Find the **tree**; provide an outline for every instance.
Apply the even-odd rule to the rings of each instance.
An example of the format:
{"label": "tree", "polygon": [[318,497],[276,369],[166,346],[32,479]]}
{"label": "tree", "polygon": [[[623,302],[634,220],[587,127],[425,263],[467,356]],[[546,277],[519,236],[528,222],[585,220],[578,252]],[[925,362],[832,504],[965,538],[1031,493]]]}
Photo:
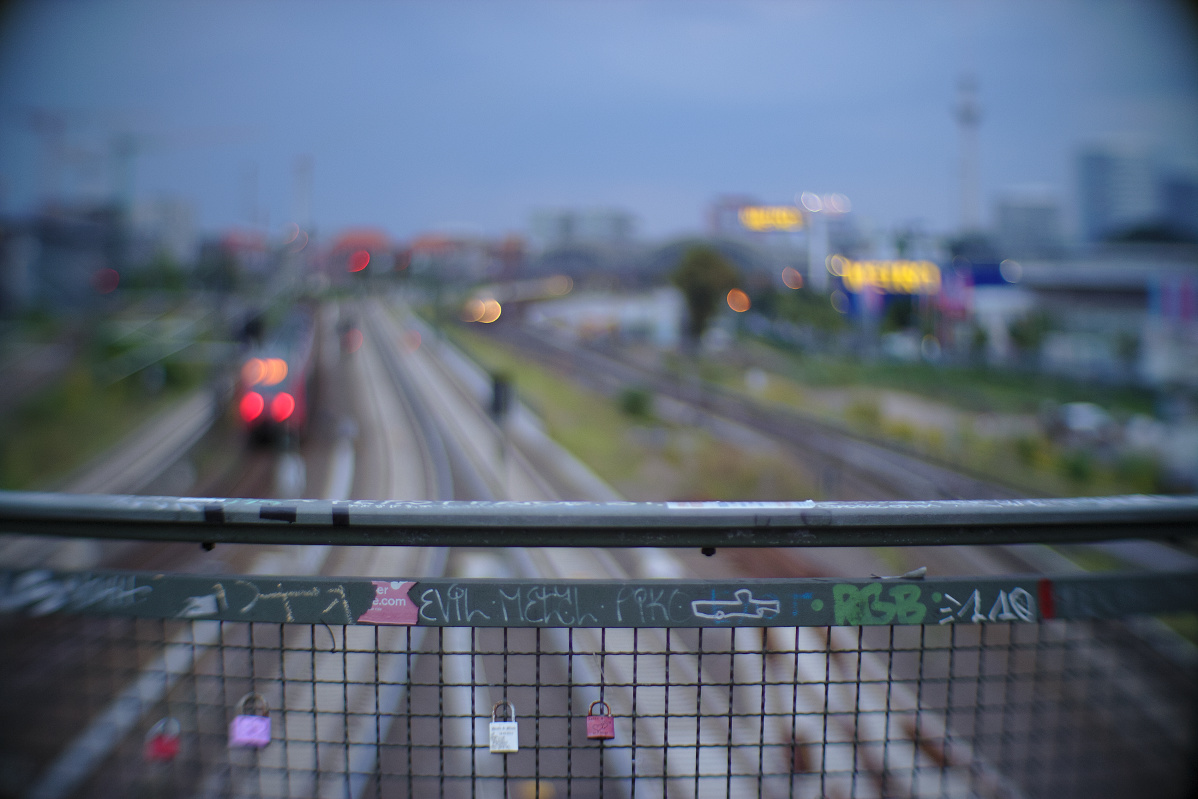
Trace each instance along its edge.
{"label": "tree", "polygon": [[671,282],[680,289],[686,302],[688,313],[686,328],[687,337],[694,343],[698,342],[719,305],[730,289],[735,288],[740,278],[737,269],[715,248],[703,244],[687,249],[671,276]]}

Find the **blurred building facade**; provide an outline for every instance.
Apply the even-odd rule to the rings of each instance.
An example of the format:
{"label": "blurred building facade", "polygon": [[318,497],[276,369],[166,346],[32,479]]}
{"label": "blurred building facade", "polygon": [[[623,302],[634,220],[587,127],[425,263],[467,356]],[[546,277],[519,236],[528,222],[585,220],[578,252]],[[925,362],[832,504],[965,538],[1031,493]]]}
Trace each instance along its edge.
{"label": "blurred building facade", "polygon": [[84,308],[98,300],[99,293],[94,281],[101,270],[118,268],[131,259],[133,245],[119,208],[111,205],[73,207],[49,206],[30,217],[5,221],[0,239],[0,306],[7,312],[36,308],[54,311]]}
{"label": "blurred building facade", "polygon": [[1082,151],[1078,160],[1078,193],[1083,238],[1090,242],[1098,242],[1157,221],[1160,215],[1159,188],[1155,167],[1146,149],[1132,144],[1093,144]]}
{"label": "blurred building facade", "polygon": [[997,241],[1005,255],[1014,258],[1054,258],[1063,254],[1065,247],[1062,212],[1059,201],[1048,187],[1027,187],[1007,190],[996,203]]}

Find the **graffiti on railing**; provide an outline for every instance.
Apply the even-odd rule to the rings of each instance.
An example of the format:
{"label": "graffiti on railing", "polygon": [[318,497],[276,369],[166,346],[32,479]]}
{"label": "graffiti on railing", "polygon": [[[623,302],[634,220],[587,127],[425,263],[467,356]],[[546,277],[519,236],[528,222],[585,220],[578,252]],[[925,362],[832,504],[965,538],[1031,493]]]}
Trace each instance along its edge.
{"label": "graffiti on railing", "polygon": [[1033,623],[1045,618],[1096,618],[1167,611],[1198,605],[1198,575],[1185,573],[1162,575],[1085,575],[1063,578],[881,578],[870,580],[613,581],[459,580],[380,580],[91,572],[69,573],[33,570],[0,572],[0,611],[36,616],[60,612],[160,618],[299,623],[500,627],[635,627],[900,625],[966,623]]}

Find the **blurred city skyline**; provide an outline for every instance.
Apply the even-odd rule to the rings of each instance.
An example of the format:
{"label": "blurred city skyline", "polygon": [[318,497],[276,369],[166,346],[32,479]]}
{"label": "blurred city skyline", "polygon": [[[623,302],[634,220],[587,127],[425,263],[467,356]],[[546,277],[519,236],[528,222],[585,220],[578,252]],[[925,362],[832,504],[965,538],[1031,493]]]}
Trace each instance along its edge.
{"label": "blurred city skyline", "polygon": [[273,232],[306,216],[323,232],[372,225],[400,238],[435,229],[489,235],[526,229],[534,212],[550,207],[617,208],[633,213],[644,236],[660,237],[700,230],[709,204],[723,194],[744,194],[769,202],[791,202],[800,191],[843,192],[859,214],[883,229],[916,223],[935,233],[953,232],[961,224],[961,142],[954,111],[962,77],[976,77],[981,112],[978,195],[983,226],[992,226],[997,199],[1018,187],[1039,187],[1058,198],[1072,232],[1077,220],[1077,161],[1084,147],[1113,140],[1141,148],[1167,169],[1198,172],[1198,63],[1193,15],[1175,2],[644,3],[356,4],[104,2],[10,5],[0,35],[0,214],[25,215],[46,199],[101,201],[123,195],[137,205],[172,198],[190,204],[202,231],[257,225]]}

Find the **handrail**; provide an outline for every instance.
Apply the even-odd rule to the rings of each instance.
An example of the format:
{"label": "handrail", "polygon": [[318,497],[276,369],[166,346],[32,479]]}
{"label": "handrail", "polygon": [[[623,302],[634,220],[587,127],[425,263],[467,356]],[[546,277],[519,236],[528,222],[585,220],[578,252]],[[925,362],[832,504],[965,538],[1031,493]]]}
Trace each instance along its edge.
{"label": "handrail", "polygon": [[714,547],[904,546],[1090,542],[1120,539],[1183,539],[1198,536],[1198,496],[1127,496],[1069,499],[967,500],[864,502],[705,502],[648,503],[274,500],[57,494],[26,492],[0,492],[0,534],[212,543],[450,546]]}

